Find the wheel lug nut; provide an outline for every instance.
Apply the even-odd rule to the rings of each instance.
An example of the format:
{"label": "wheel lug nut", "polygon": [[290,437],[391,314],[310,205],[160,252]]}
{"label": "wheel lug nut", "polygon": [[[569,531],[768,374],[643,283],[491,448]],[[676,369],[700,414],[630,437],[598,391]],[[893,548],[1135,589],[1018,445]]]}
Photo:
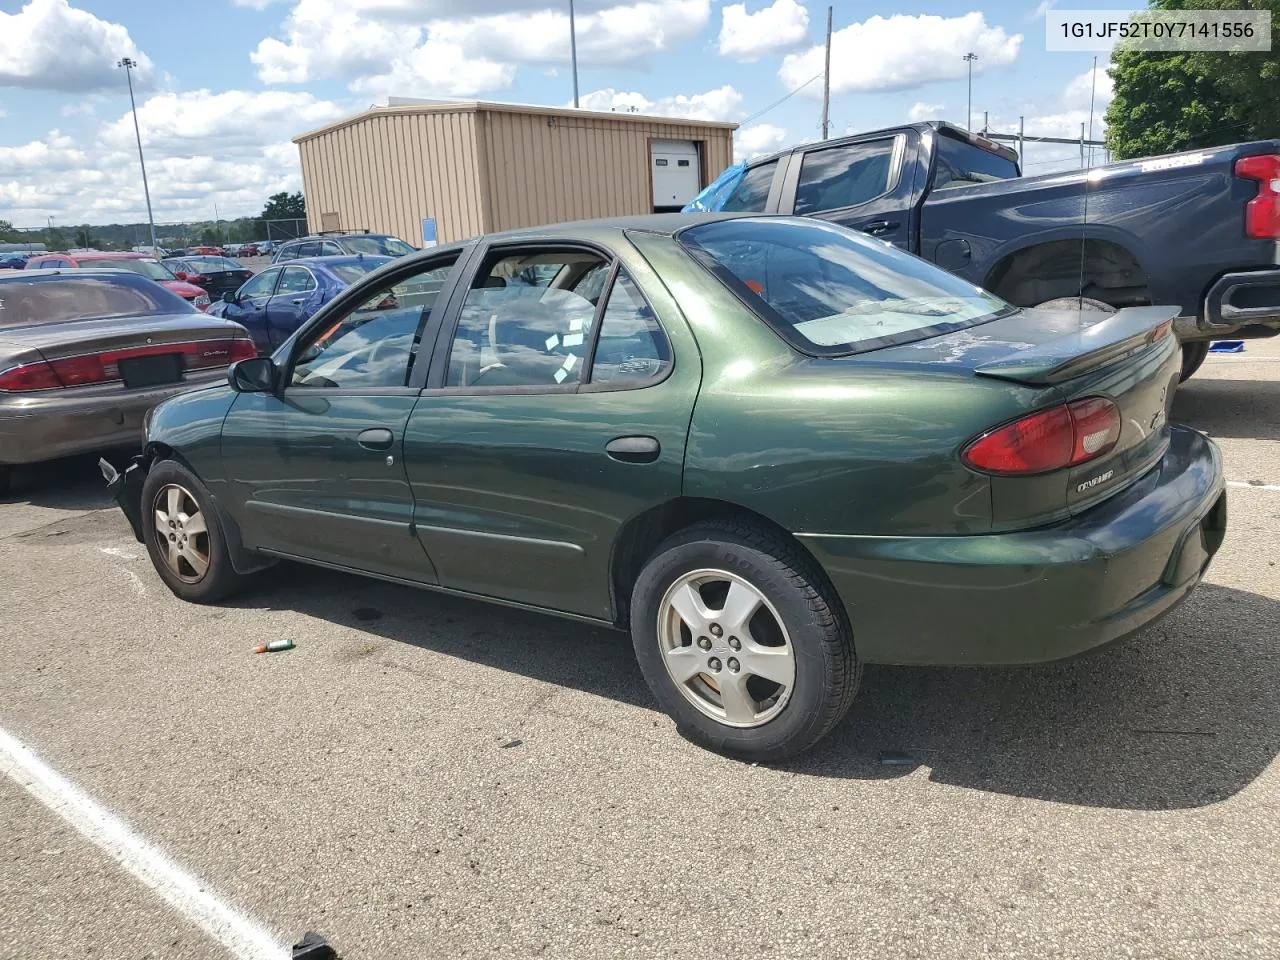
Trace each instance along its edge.
{"label": "wheel lug nut", "polygon": [[727,662],[727,666],[730,672],[736,673],[740,670],[740,665],[737,659],[730,657]]}
{"label": "wheel lug nut", "polygon": [[697,642],[699,647],[704,650],[709,650],[712,645],[711,640],[707,637],[703,636],[698,638]]}
{"label": "wheel lug nut", "polygon": [[722,635],[723,630],[719,624],[712,624],[710,627],[710,631],[712,635],[718,638]]}
{"label": "wheel lug nut", "polygon": [[721,661],[715,657],[711,657],[708,661],[708,667],[714,672],[719,672],[722,666]]}
{"label": "wheel lug nut", "polygon": [[741,643],[739,639],[731,636],[728,641],[730,648],[736,651],[741,649]]}

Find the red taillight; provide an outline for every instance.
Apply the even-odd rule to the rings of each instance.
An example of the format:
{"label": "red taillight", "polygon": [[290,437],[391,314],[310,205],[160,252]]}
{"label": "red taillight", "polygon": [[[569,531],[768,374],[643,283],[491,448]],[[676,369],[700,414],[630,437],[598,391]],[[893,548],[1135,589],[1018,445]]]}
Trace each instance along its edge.
{"label": "red taillight", "polygon": [[121,379],[119,364],[121,360],[177,353],[183,356],[183,369],[188,371],[227,366],[234,362],[258,356],[252,339],[234,338],[139,346],[57,359],[52,361],[22,365],[0,372],[0,391],[21,392],[114,382]]}
{"label": "red taillight", "polygon": [[1239,158],[1235,164],[1235,174],[1239,177],[1258,181],[1258,194],[1246,204],[1245,229],[1247,236],[1260,239],[1280,239],[1280,154],[1250,156]]}
{"label": "red taillight", "polygon": [[51,366],[43,360],[39,362],[15,366],[0,372],[0,391],[9,392],[22,392],[58,388],[61,384]]}
{"label": "red taillight", "polygon": [[201,285],[206,284],[210,282],[212,278],[205,274],[200,274],[193,277],[189,277],[189,281]]}
{"label": "red taillight", "polygon": [[1104,398],[1086,398],[1031,414],[982,436],[969,444],[962,453],[963,463],[979,471],[1002,475],[1034,475],[1072,467],[1103,455],[1114,447],[1120,436],[1121,422],[1119,411],[1112,402]]}

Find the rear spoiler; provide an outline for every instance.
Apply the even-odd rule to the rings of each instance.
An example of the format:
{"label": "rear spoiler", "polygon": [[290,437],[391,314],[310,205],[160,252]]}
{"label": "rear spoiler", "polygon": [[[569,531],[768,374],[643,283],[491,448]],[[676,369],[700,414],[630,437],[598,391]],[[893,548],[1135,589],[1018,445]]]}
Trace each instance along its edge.
{"label": "rear spoiler", "polygon": [[[1048,385],[1063,382],[1115,361],[1168,334],[1171,321],[1182,312],[1176,306],[1146,306],[1121,309],[1089,325],[1082,325],[1075,333],[1031,347],[977,368],[977,375],[1036,385]],[[1081,319],[1097,315],[1083,311]]]}

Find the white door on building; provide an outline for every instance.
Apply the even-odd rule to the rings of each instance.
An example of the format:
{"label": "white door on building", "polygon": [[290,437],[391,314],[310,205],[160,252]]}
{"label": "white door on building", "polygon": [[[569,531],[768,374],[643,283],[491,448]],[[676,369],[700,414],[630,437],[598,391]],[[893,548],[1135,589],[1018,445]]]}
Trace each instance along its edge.
{"label": "white door on building", "polygon": [[695,197],[702,187],[698,147],[694,141],[678,140],[656,140],[651,140],[651,166],[653,190],[653,204],[655,211],[679,209]]}

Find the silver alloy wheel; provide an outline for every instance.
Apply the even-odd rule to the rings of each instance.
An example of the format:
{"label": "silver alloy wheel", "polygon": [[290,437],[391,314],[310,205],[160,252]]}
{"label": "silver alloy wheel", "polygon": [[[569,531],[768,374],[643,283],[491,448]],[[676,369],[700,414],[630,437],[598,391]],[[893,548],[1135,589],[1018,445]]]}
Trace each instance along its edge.
{"label": "silver alloy wheel", "polygon": [[166,484],[157,492],[153,504],[155,515],[155,537],[166,564],[174,574],[186,583],[198,583],[209,569],[209,536],[205,516],[190,491],[177,484]]}
{"label": "silver alloy wheel", "polygon": [[699,711],[725,725],[740,728],[758,727],[775,718],[787,704],[795,681],[795,657],[789,635],[776,609],[758,589],[732,572],[702,568],[682,575],[666,590],[658,609],[657,635],[665,667],[679,690]]}

